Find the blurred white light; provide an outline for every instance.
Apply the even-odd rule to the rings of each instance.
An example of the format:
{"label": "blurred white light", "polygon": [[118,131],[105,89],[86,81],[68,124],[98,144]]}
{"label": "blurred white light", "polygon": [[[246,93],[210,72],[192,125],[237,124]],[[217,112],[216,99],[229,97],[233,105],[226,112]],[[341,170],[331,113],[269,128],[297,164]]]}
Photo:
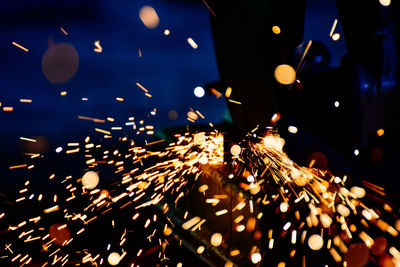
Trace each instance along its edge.
{"label": "blurred white light", "polygon": [[205,94],[205,92],[203,88],[199,86],[195,88],[194,91],[195,96],[199,98],[203,97]]}
{"label": "blurred white light", "polygon": [[338,108],[340,104],[339,101],[335,101],[334,104],[335,107]]}
{"label": "blurred white light", "polygon": [[119,264],[120,260],[120,255],[116,252],[111,253],[108,257],[108,262],[109,264],[114,266]]}
{"label": "blurred white light", "polygon": [[250,175],[247,177],[247,181],[250,183],[254,182],[254,176]]}
{"label": "blurred white light", "polygon": [[258,253],[253,253],[251,257],[252,262],[255,264],[259,263],[260,262],[262,258],[261,259],[261,254],[257,252]]}
{"label": "blurred white light", "polygon": [[295,134],[299,131],[298,130],[297,127],[293,126],[289,126],[288,129],[289,132]]}
{"label": "blurred white light", "polygon": [[359,150],[357,149],[354,150],[354,155],[357,156],[359,155]]}
{"label": "blurred white light", "polygon": [[93,189],[98,185],[99,181],[99,177],[97,173],[98,172],[91,171],[89,171],[85,173],[82,178],[82,182],[81,180],[83,186],[88,189]]}
{"label": "blurred white light", "polygon": [[379,1],[382,6],[389,6],[391,4],[391,0],[379,0]]}
{"label": "blurred white light", "polygon": [[55,151],[58,153],[59,153],[63,150],[62,147],[58,147]]}

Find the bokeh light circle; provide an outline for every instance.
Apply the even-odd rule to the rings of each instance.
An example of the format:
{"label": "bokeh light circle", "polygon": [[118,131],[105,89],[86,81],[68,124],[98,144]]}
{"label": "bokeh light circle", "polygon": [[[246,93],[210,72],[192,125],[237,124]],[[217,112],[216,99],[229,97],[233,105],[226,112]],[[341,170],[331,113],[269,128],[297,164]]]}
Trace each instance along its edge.
{"label": "bokeh light circle", "polygon": [[116,252],[113,252],[109,254],[108,259],[107,259],[109,264],[113,266],[118,265],[120,261],[120,254]]}
{"label": "bokeh light circle", "polygon": [[65,43],[60,43],[58,44],[50,45],[50,46],[43,56],[42,61],[42,69],[43,73],[47,80],[53,83],[59,84],[64,83],[70,80],[76,73],[78,69],[79,65],[79,56],[75,48],[71,44]]}
{"label": "bokeh light circle", "polygon": [[85,173],[82,178],[82,185],[87,189],[93,189],[98,185],[99,181],[99,177],[97,173],[98,172],[91,171],[89,171]]}
{"label": "bokeh light circle", "polygon": [[289,85],[293,83],[296,79],[296,72],[291,65],[283,64],[278,66],[277,66],[274,72],[275,79],[281,84],[285,85]]}
{"label": "bokeh light circle", "polygon": [[150,29],[153,29],[157,27],[159,23],[159,18],[154,8],[150,6],[143,6],[140,10],[139,12],[139,16],[141,20],[146,27]]}

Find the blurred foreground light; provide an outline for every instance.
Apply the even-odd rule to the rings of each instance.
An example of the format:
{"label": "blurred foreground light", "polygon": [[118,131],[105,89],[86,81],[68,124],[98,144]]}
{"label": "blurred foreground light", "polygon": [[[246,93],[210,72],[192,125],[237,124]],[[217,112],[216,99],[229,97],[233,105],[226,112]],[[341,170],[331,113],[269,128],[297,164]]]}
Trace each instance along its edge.
{"label": "blurred foreground light", "polygon": [[308,244],[311,249],[314,250],[320,250],[323,246],[323,240],[321,236],[316,234],[315,234],[311,236],[310,236],[308,240]]}
{"label": "blurred foreground light", "polygon": [[116,252],[112,252],[108,257],[108,263],[113,266],[118,265],[120,261],[120,255]]}
{"label": "blurred foreground light", "polygon": [[378,131],[377,129],[377,135],[379,136],[383,136],[384,134],[384,130],[383,129],[379,129]]}
{"label": "blurred foreground light", "polygon": [[241,147],[238,145],[236,144],[232,146],[230,150],[230,151],[233,156],[237,156],[239,155],[241,151]]}
{"label": "blurred foreground light", "polygon": [[75,48],[71,44],[65,43],[61,43],[57,44],[50,45],[50,46],[43,56],[42,61],[42,69],[43,73],[47,80],[53,83],[59,84],[60,83],[64,83],[70,80],[76,73],[78,69],[79,65],[79,56]]}
{"label": "blurred foreground light", "polygon": [[205,248],[204,246],[199,246],[197,249],[197,253],[200,254],[202,254],[204,252]]}
{"label": "blurred foreground light", "polygon": [[193,49],[197,49],[198,47],[198,46],[195,41],[191,38],[188,38],[187,40],[190,45],[191,45]]}
{"label": "blurred foreground light", "polygon": [[62,147],[58,147],[55,151],[58,153],[60,153],[62,151]]}
{"label": "blurred foreground light", "polygon": [[359,150],[357,149],[354,150],[354,155],[357,156],[359,155]]}
{"label": "blurred foreground light", "polygon": [[356,196],[358,198],[362,198],[364,197],[366,193],[365,189],[360,187],[354,186],[350,189],[350,192]]}
{"label": "blurred foreground light", "polygon": [[194,95],[199,98],[202,98],[205,94],[205,92],[203,88],[199,86],[195,88],[194,91]]}
{"label": "blurred foreground light", "polygon": [[259,263],[260,262],[262,258],[261,259],[261,254],[257,252],[255,253],[253,253],[251,257],[251,261],[255,264]]}
{"label": "blurred foreground light", "polygon": [[280,205],[280,207],[279,207],[281,212],[283,213],[287,212],[289,205],[288,207],[288,203],[284,202],[283,201]]}
{"label": "blurred foreground light", "polygon": [[335,101],[334,104],[335,107],[338,108],[340,104],[339,101]]}
{"label": "blurred foreground light", "polygon": [[82,178],[82,185],[87,189],[93,189],[98,185],[99,181],[99,177],[97,173],[98,172],[91,171],[89,171],[85,173]]}
{"label": "blurred foreground light", "polygon": [[150,29],[153,29],[157,27],[159,23],[159,18],[156,12],[153,7],[149,6],[144,6],[140,9],[139,14],[139,16],[141,20],[146,27]]}
{"label": "blurred foreground light", "polygon": [[194,112],[193,111],[189,111],[187,114],[187,117],[193,120],[197,120],[198,119],[198,115]]}
{"label": "blurred foreground light", "polygon": [[254,182],[254,176],[250,175],[247,177],[247,181],[250,183]]}
{"label": "blurred foreground light", "polygon": [[166,29],[165,31],[164,29],[164,35],[168,36],[169,34],[170,36],[170,30]]}
{"label": "blurred foreground light", "polygon": [[336,33],[332,35],[332,40],[337,41],[340,39],[340,34],[338,33]]}
{"label": "blurred foreground light", "polygon": [[379,0],[379,3],[383,6],[389,6],[391,4],[391,0]]}
{"label": "blurred foreground light", "polygon": [[280,83],[285,85],[289,85],[293,83],[296,79],[296,72],[291,65],[283,64],[278,66],[277,66],[274,72],[275,79]]}
{"label": "blurred foreground light", "polygon": [[211,245],[216,246],[217,246],[221,245],[222,241],[222,237],[223,238],[221,234],[219,233],[214,233],[211,238]]}
{"label": "blurred foreground light", "polygon": [[288,129],[289,132],[295,134],[299,131],[298,130],[297,127],[293,126],[289,126]]}
{"label": "blurred foreground light", "polygon": [[208,157],[204,155],[205,156],[202,156],[199,160],[200,163],[204,165],[208,163]]}
{"label": "blurred foreground light", "polygon": [[272,27],[272,32],[275,34],[280,34],[281,32],[281,30],[279,26],[275,25]]}
{"label": "blurred foreground light", "polygon": [[199,145],[206,141],[206,139],[204,133],[199,133],[195,135],[194,136],[194,143],[198,145]]}
{"label": "blurred foreground light", "polygon": [[174,120],[176,120],[178,118],[178,114],[177,111],[173,110],[169,111],[168,115],[169,119]]}

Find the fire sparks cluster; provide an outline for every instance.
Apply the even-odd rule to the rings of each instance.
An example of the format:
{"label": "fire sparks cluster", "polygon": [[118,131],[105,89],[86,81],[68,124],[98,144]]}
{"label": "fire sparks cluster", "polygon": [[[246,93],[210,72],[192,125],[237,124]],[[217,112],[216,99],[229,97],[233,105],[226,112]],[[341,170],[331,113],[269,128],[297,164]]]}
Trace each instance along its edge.
{"label": "fire sparks cluster", "polygon": [[[181,244],[180,231],[196,232],[201,239],[199,245],[187,245],[198,254],[215,252],[226,266],[258,263],[273,260],[278,267],[301,262],[305,267],[308,258],[312,259],[317,251],[322,255],[330,254],[325,263],[336,263],[345,266],[364,266],[370,259],[386,267],[388,261],[398,264],[400,256],[396,243],[400,222],[394,205],[386,200],[384,189],[368,182],[363,182],[363,187],[347,187],[347,177],[338,177],[327,171],[295,165],[283,151],[284,141],[276,132],[270,132],[263,138],[250,135],[224,153],[224,139],[221,133],[215,130],[210,132],[175,134],[175,141],[166,145],[163,139],[140,147],[125,137],[118,140],[120,149],[109,150],[104,145],[91,143],[89,136],[81,143],[69,143],[65,155],[80,152],[85,160],[85,166],[80,175],[61,176],[56,173],[49,175],[48,180],[63,186],[63,192],[51,195],[34,192],[30,189],[31,183],[28,178],[15,201],[17,207],[44,206],[41,213],[28,218],[24,218],[12,225],[7,230],[13,237],[5,243],[0,257],[20,266],[27,265],[34,261],[42,261],[43,265],[79,265],[87,263],[98,266],[104,264],[116,265],[121,264],[134,266],[149,253],[146,243],[154,244],[160,261],[167,261],[166,246],[174,239]],[[117,237],[105,242],[104,252],[81,247],[92,223],[109,222],[114,230],[117,223],[121,232],[114,233]],[[131,237],[132,228],[139,228],[146,234],[142,248],[133,248],[127,245],[130,237],[137,242],[137,236]],[[232,226],[231,231],[213,232],[214,223],[221,219]],[[200,199],[209,210],[201,214],[193,208],[201,204],[192,202],[193,197]],[[231,189],[216,193],[215,180]],[[36,168],[32,162],[11,168]],[[114,177],[102,182],[103,173],[108,173]],[[283,258],[273,257],[276,249]],[[115,214],[125,213],[125,220]],[[161,145],[165,146],[159,150],[151,148]],[[32,155],[31,162],[40,157]],[[2,212],[1,219],[8,216]],[[41,252],[29,254],[36,249]]]}

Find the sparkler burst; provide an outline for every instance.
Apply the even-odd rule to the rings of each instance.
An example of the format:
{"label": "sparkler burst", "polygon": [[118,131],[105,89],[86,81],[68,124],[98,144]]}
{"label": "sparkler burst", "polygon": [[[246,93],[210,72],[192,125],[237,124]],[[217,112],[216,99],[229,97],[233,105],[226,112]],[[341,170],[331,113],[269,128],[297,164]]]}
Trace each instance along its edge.
{"label": "sparkler burst", "polygon": [[[185,238],[181,231],[197,233],[199,245],[187,244],[196,254],[213,253],[227,266],[256,264],[270,262],[277,266],[296,265],[301,261],[305,267],[307,261],[319,256],[331,255],[323,260],[328,264],[335,263],[345,266],[364,266],[370,259],[382,266],[389,266],[379,262],[390,260],[398,264],[400,257],[396,242],[400,225],[394,205],[384,199],[385,193],[383,188],[364,181],[362,187],[348,187],[346,177],[338,177],[327,171],[298,166],[283,151],[284,141],[275,131],[270,131],[262,138],[250,134],[240,142],[232,145],[230,151],[224,152],[224,136],[216,130],[210,132],[175,134],[175,141],[165,146],[164,139],[141,147],[125,137],[118,139],[119,146],[113,143],[114,150],[108,149],[106,145],[90,143],[91,138],[87,136],[82,143],[70,143],[63,157],[78,153],[86,162],[81,174],[63,176],[53,173],[48,178],[50,182],[57,183],[63,187],[63,192],[52,195],[31,191],[29,177],[20,192],[16,202],[17,208],[36,206],[43,207],[42,213],[22,218],[6,230],[13,236],[4,245],[2,256],[10,262],[21,266],[40,261],[44,265],[101,264],[136,266],[143,257],[153,253],[158,254],[160,262],[168,263],[167,246],[173,241],[181,243]],[[91,224],[109,224],[112,234],[104,234],[104,250],[96,251],[82,245],[90,241]],[[128,240],[138,241],[138,234],[133,234],[138,227],[145,237],[139,247]],[[31,162],[17,167],[22,168],[34,168],[34,161],[40,158],[36,155],[31,155]],[[231,229],[224,229],[215,225],[220,220],[231,225]],[[152,148],[163,144],[164,148],[157,150]],[[112,175],[112,179],[105,179],[104,175]],[[278,250],[282,258],[275,257]],[[202,203],[193,203],[199,199]]]}

